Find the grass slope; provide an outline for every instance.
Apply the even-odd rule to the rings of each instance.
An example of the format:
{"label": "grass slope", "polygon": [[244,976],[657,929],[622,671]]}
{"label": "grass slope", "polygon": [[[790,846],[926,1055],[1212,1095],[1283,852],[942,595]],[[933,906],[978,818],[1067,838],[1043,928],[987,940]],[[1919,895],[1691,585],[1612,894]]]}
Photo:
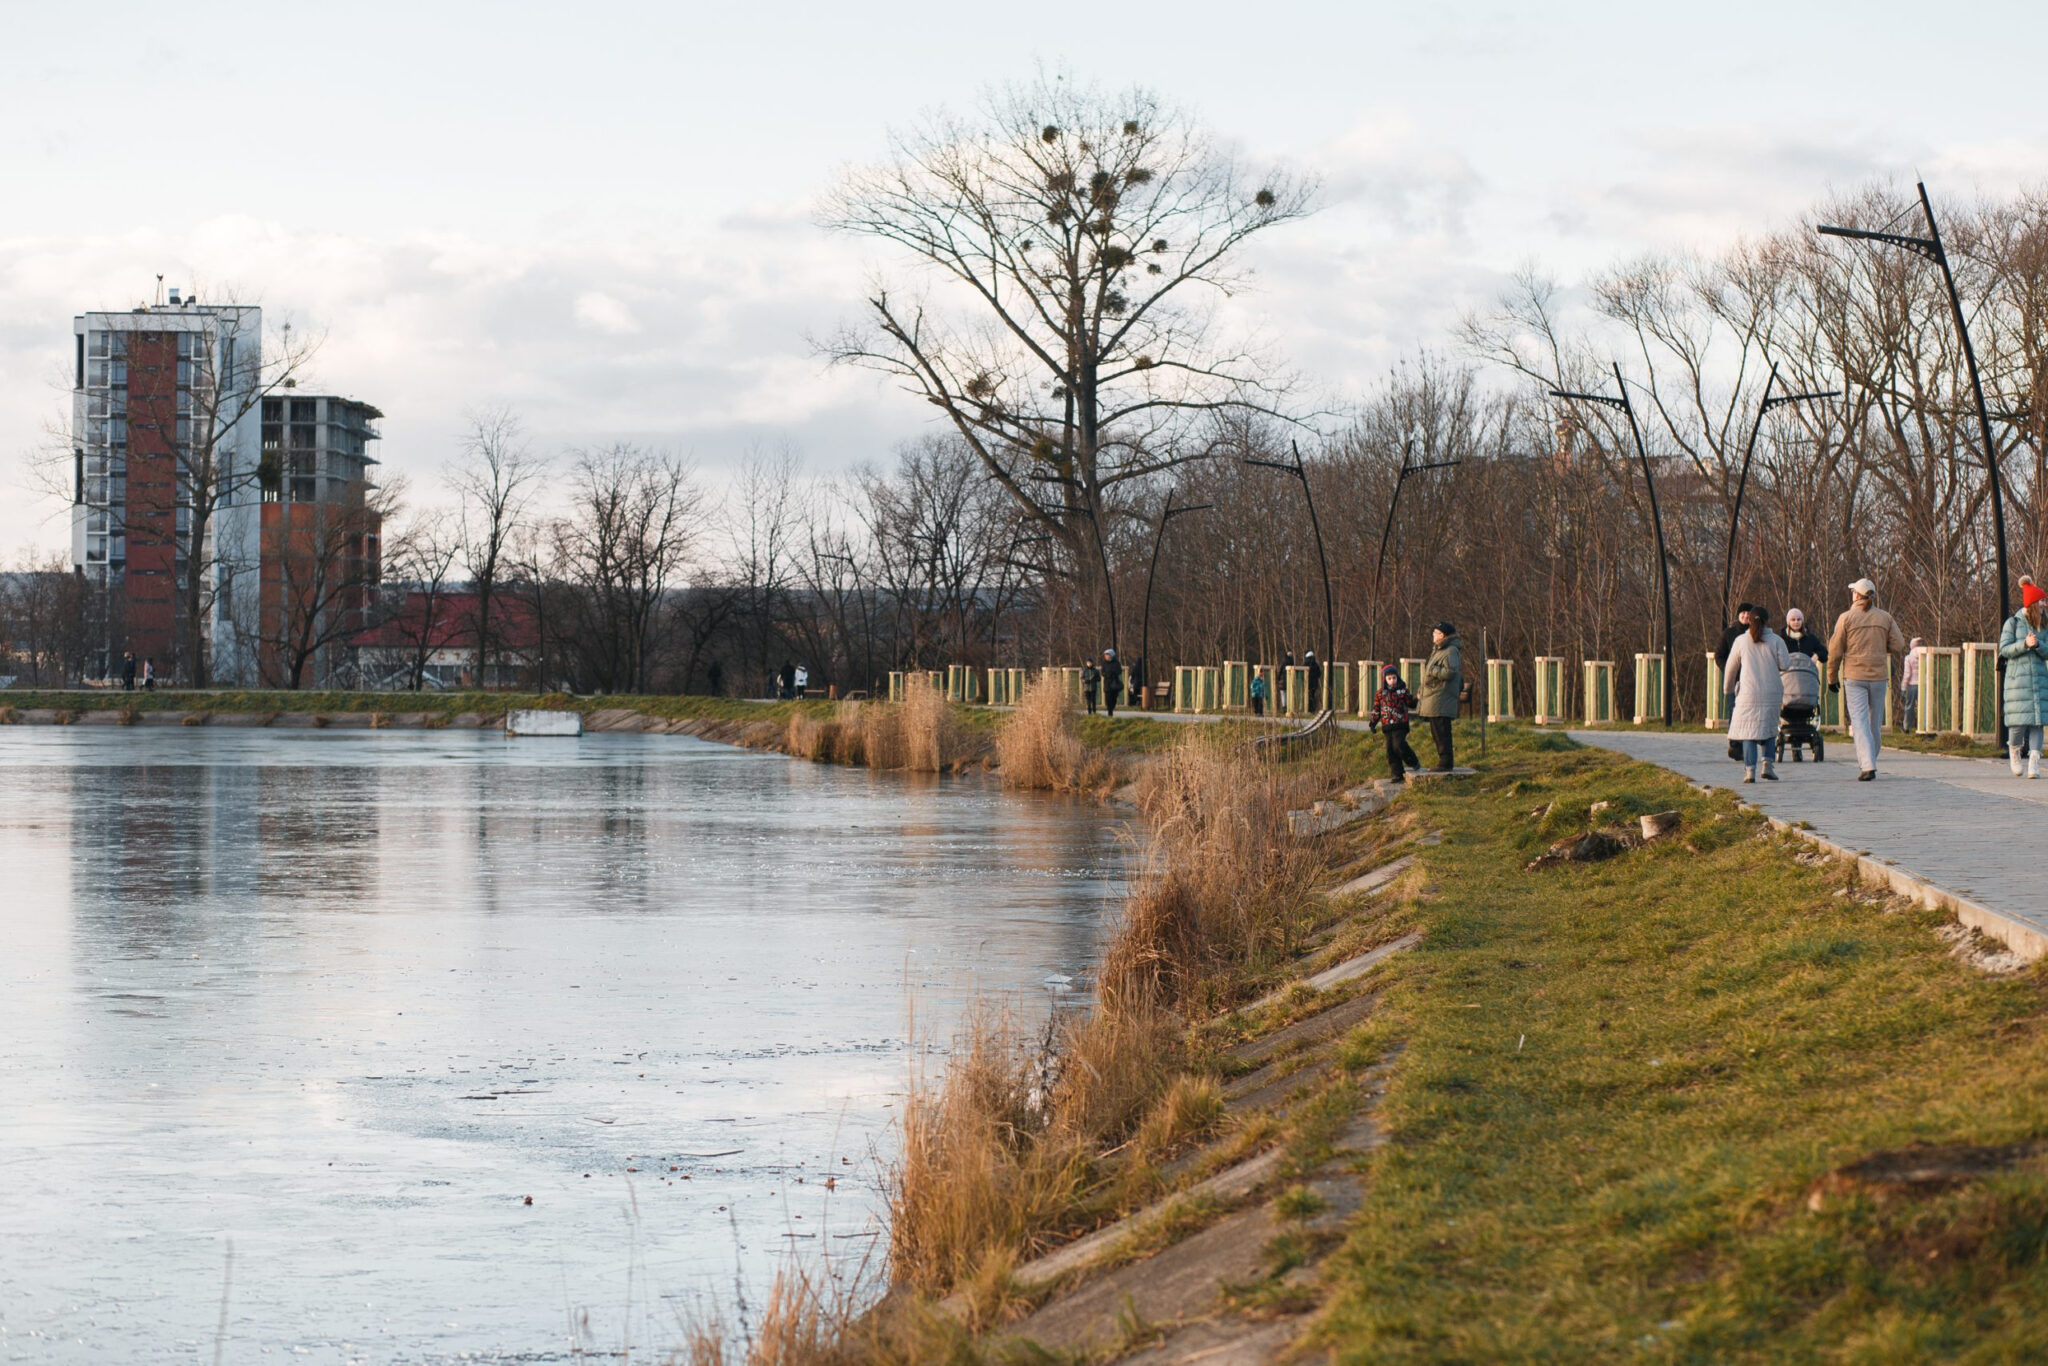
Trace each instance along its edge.
{"label": "grass slope", "polygon": [[[1356,1057],[1403,1047],[1383,1112],[1392,1140],[1374,1164],[1371,1196],[1338,1263],[1324,1335],[1342,1359],[2039,1360],[2048,1357],[2048,1176],[2039,1162],[1929,1198],[1851,1199],[1811,1213],[1805,1192],[1822,1173],[1874,1151],[1917,1143],[2000,1143],[2048,1135],[2048,1008],[2041,971],[1993,980],[1953,959],[1935,934],[1945,917],[1847,888],[1840,868],[1813,860],[1724,795],[1700,794],[1664,771],[1523,730],[1496,731],[1490,770],[1476,780],[1418,791],[1410,799],[1446,839],[1424,853],[1434,892],[1410,910],[1429,936],[1389,984],[1383,1013],[1351,1042]],[[1549,841],[1584,829],[1594,800],[1613,800],[1620,815],[1678,807],[1686,835],[1598,865],[1521,870]]]}

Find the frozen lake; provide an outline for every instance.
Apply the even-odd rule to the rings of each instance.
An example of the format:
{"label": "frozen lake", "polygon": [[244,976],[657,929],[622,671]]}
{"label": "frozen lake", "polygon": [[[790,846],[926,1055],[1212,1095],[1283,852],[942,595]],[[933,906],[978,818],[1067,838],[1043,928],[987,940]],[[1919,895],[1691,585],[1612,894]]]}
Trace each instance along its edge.
{"label": "frozen lake", "polygon": [[1117,820],[1096,806],[1003,794],[991,784],[833,769],[666,736],[509,741],[496,734],[7,727],[0,738],[0,1361],[213,1361],[225,1290],[225,1362],[272,1357],[323,1362],[563,1361],[625,1349],[658,1360],[684,1309],[716,1295],[730,1312],[736,1275],[758,1296],[788,1248],[857,1260],[878,1243],[878,1174],[910,1064],[909,1021],[942,1039],[969,993],[1020,993],[1032,1010],[1090,966],[1125,864]]}

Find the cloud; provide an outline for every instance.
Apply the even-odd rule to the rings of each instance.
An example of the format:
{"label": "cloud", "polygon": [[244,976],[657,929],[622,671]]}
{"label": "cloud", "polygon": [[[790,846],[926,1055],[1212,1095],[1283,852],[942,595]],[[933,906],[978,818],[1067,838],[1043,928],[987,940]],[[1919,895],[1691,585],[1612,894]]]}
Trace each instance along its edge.
{"label": "cloud", "polygon": [[618,335],[637,334],[642,328],[627,305],[612,296],[596,291],[586,291],[578,296],[575,303],[575,316],[578,323],[587,329]]}

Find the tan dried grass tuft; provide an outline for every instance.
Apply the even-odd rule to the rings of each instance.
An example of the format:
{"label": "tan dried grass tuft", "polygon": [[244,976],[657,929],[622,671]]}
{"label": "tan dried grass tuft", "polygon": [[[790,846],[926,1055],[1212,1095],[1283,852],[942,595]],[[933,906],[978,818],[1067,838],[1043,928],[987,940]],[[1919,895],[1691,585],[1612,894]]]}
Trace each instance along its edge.
{"label": "tan dried grass tuft", "polygon": [[922,674],[913,674],[907,680],[904,700],[898,706],[902,740],[902,768],[915,772],[938,773],[946,771],[962,750],[960,726],[953,707],[941,690]]}
{"label": "tan dried grass tuft", "polygon": [[997,731],[994,743],[1004,786],[1026,790],[1077,791],[1088,755],[1075,727],[1072,705],[1056,681],[1043,679],[1028,684],[1020,703]]}

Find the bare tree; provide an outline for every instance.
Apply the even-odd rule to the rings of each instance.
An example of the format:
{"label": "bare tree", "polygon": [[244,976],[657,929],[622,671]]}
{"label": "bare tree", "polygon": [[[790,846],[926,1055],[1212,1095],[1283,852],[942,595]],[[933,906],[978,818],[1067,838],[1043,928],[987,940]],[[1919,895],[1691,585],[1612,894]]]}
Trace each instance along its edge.
{"label": "bare tree", "polygon": [[496,601],[502,579],[510,568],[507,549],[518,534],[529,507],[532,488],[543,472],[544,462],[534,456],[525,441],[521,421],[509,408],[492,408],[473,414],[463,446],[462,461],[450,479],[459,500],[459,536],[474,598],[474,673],[481,687],[490,655],[497,643]]}
{"label": "bare tree", "polygon": [[335,670],[322,658],[330,647],[374,626],[387,605],[377,592],[381,571],[381,529],[384,516],[395,507],[401,488],[394,482],[345,501],[279,502],[265,504],[260,598],[261,668],[264,683],[296,690],[304,686],[309,665],[315,667],[315,681],[325,683]]}
{"label": "bare tree", "polygon": [[1141,90],[1112,95],[1044,74],[1030,85],[994,92],[973,122],[944,117],[897,137],[888,163],[850,174],[824,206],[823,220],[834,229],[882,240],[911,252],[963,307],[937,310],[878,286],[864,321],[823,348],[837,361],[876,367],[936,407],[1026,517],[1063,544],[1072,563],[1095,565],[1112,636],[1115,631],[1111,521],[1120,513],[1121,486],[1212,452],[1213,415],[1231,409],[1279,413],[1286,384],[1255,350],[1219,336],[1210,306],[1245,283],[1242,247],[1253,235],[1308,212],[1313,187],[1276,169],[1251,177],[1189,117]]}
{"label": "bare tree", "polygon": [[448,512],[435,508],[418,514],[385,541],[385,620],[406,651],[406,688],[417,692],[424,686],[425,672],[432,656],[455,630],[453,573],[462,553],[462,539]]}
{"label": "bare tree", "polygon": [[678,457],[622,444],[578,454],[571,484],[572,511],[552,529],[559,572],[578,590],[574,603],[578,618],[570,628],[588,677],[600,692],[643,691],[648,687],[663,610],[706,525],[707,502],[690,466]]}

